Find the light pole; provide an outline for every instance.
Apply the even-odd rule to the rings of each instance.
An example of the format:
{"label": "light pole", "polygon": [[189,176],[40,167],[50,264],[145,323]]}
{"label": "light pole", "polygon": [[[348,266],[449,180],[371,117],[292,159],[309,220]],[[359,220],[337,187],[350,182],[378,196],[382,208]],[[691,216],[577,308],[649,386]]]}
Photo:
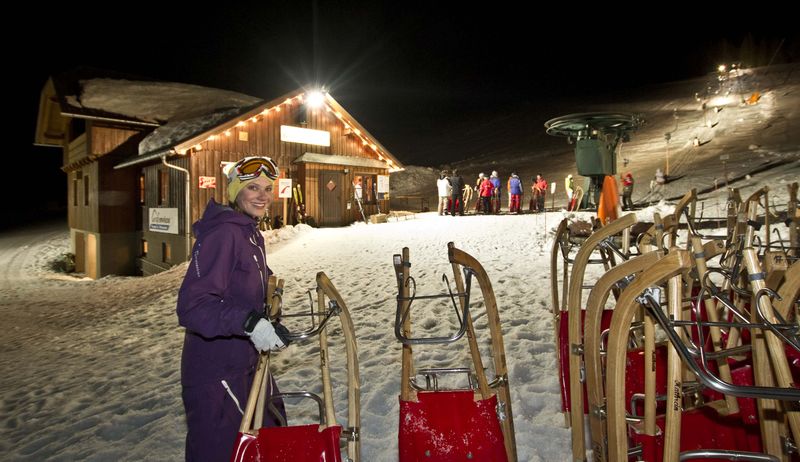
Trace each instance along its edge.
{"label": "light pole", "polygon": [[671,135],[668,131],[664,136],[665,137],[666,145],[665,169],[665,174],[668,178],[669,174],[669,150]]}
{"label": "light pole", "polygon": [[724,155],[720,155],[720,159],[722,162],[723,168],[723,172],[725,180],[726,190],[728,187],[728,177],[727,173],[726,164],[727,160],[729,160],[729,155],[727,154],[722,154]]}

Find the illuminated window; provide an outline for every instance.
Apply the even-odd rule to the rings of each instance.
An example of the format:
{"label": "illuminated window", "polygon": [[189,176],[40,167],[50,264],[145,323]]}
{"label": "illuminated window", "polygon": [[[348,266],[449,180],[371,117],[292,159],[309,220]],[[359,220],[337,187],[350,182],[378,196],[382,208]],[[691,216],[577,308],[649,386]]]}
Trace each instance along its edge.
{"label": "illuminated window", "polygon": [[363,174],[357,173],[354,178],[354,193],[356,197],[360,196],[363,204],[369,204],[373,205],[376,203],[377,185],[377,175],[367,174]]}
{"label": "illuminated window", "polygon": [[139,200],[140,204],[145,204],[145,176],[144,172],[141,172],[139,178]]}
{"label": "illuminated window", "polygon": [[146,257],[148,252],[148,243],[146,239],[142,239],[141,242],[141,246],[140,253],[142,257]]}
{"label": "illuminated window", "polygon": [[169,206],[169,172],[165,170],[159,170],[159,179],[158,183],[159,191],[159,198],[158,205],[163,206]]}
{"label": "illuminated window", "polygon": [[165,242],[162,242],[162,261],[165,263],[171,263],[171,248],[169,244]]}

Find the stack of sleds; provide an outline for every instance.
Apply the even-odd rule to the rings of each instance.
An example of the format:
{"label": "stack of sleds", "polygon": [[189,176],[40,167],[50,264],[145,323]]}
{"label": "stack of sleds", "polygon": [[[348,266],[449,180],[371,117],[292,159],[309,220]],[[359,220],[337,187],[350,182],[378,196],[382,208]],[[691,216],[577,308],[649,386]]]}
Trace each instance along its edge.
{"label": "stack of sleds", "polygon": [[[402,344],[399,431],[399,461],[404,462],[427,461],[517,461],[509,383],[497,305],[491,283],[481,263],[449,242],[448,255],[454,274],[456,292],[430,296],[417,296],[414,278],[410,274],[409,249],[404,247],[401,255],[394,255],[394,268],[398,288],[395,331],[397,338]],[[303,314],[281,313],[282,281],[270,280],[267,309],[270,319],[304,316],[312,320],[311,329],[290,336],[294,342],[319,337],[322,397],[309,391],[269,394],[269,354],[261,355],[231,462],[358,462],[360,458],[360,389],[355,331],[344,300],[325,274],[320,272],[316,278],[317,309]],[[459,327],[455,334],[443,337],[416,337],[411,335],[411,314],[414,301],[447,298],[454,306]],[[335,316],[341,320],[347,364],[347,426],[337,424],[329,363],[327,325]],[[468,365],[415,368],[412,346],[455,344],[466,335],[470,360]],[[280,400],[312,399],[319,405],[319,423],[307,425],[286,425],[286,419],[272,408],[270,401]],[[482,336],[474,324],[473,307],[480,305],[469,299],[474,281],[479,285],[489,334]],[[495,378],[488,380],[481,354],[480,340],[487,341]],[[284,426],[263,428],[264,412],[272,412]],[[465,377],[466,386],[448,387],[448,378]]]}
{"label": "stack of sleds", "polygon": [[[281,313],[281,298],[283,281],[271,277],[267,296],[270,319],[302,316],[311,318],[311,328],[303,332],[289,336],[293,342],[318,337],[322,388],[323,397],[309,391],[269,393],[269,353],[261,354],[240,429],[239,437],[230,462],[339,462],[344,460],[355,462],[360,461],[360,386],[358,370],[356,338],[352,321],[345,302],[325,273],[319,272],[316,277],[317,312],[312,301],[310,313],[292,314]],[[329,366],[329,357],[327,325],[334,316],[340,320],[344,341],[348,376],[347,381],[347,427],[337,424],[333,398],[333,390]],[[271,405],[271,401],[309,399],[317,403],[319,410],[319,424],[287,425],[286,419]],[[284,425],[277,427],[262,427],[264,412],[271,412]]]}
{"label": "stack of sleds", "polygon": [[[797,183],[789,186],[790,200],[784,213],[769,204],[766,187],[741,203],[733,193],[729,202],[726,233],[715,236],[704,235],[695,216],[696,194],[690,190],[669,217],[654,216],[654,223],[631,244],[630,230],[637,222],[633,214],[598,229],[578,244],[566,221],[560,224],[553,247],[552,274],[553,305],[562,381],[563,406],[572,429],[573,460],[586,460],[586,426],[594,461],[660,460],[797,460],[800,437],[800,338],[797,312],[800,289],[800,244],[798,240]],[[586,284],[585,271],[589,264],[604,264],[604,273],[592,284]],[[559,267],[563,284],[559,291]]]}
{"label": "stack of sleds", "polygon": [[[409,248],[404,248],[401,254],[394,255],[394,267],[399,291],[395,323],[395,335],[402,344],[402,358],[399,435],[399,462],[480,460],[485,461],[517,461],[509,383],[498,309],[491,283],[483,267],[476,259],[459,249],[451,241],[448,245],[448,255],[452,268],[456,291],[438,295],[416,295],[416,283],[410,272]],[[427,337],[412,335],[411,320],[412,305],[416,300],[445,299],[452,303],[459,328],[453,335]],[[437,350],[456,343],[466,334],[470,358],[468,367],[441,367],[415,368],[413,350],[416,346],[437,345]],[[470,299],[474,279],[480,287],[489,334],[489,353],[493,360],[494,377],[490,382],[485,372]],[[442,383],[446,376],[466,377],[466,386],[443,388]],[[416,379],[425,378],[424,384]]]}

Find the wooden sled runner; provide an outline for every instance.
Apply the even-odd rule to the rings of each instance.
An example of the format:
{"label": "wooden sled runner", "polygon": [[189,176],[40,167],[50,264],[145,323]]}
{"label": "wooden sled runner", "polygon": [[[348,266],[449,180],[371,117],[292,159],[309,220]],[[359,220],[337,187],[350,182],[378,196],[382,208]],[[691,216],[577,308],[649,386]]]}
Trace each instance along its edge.
{"label": "wooden sled runner", "polygon": [[[269,385],[269,353],[261,355],[248,399],[235,448],[230,462],[360,462],[360,387],[357,358],[357,346],[353,324],[347,307],[338,291],[322,271],[316,276],[317,312],[301,314],[282,314],[281,317],[310,316],[312,320],[312,329],[291,335],[291,341],[300,341],[315,336],[319,337],[320,365],[323,397],[307,391],[283,393],[272,395],[271,400],[291,398],[305,398],[314,400],[319,408],[319,424],[261,428],[264,409],[270,406],[265,401],[266,389]],[[334,316],[339,318],[345,340],[348,380],[347,428],[337,424],[329,366],[327,324]],[[272,317],[280,312],[280,308],[274,303],[268,308]],[[342,457],[341,443],[346,443],[344,452],[346,457]],[[282,287],[282,281],[277,285]]]}
{"label": "wooden sled runner", "polygon": [[[399,435],[399,462],[430,461],[462,461],[467,460],[516,461],[516,448],[507,369],[498,311],[491,283],[482,266],[473,257],[457,248],[450,242],[448,246],[448,255],[454,274],[456,293],[426,296],[416,295],[416,282],[410,275],[409,248],[404,248],[401,254],[393,256],[398,288],[395,335],[402,344],[402,360]],[[415,301],[435,298],[449,298],[453,303],[459,322],[459,329],[455,334],[444,337],[412,337],[410,308]],[[451,344],[461,339],[466,334],[472,363],[470,367],[439,367],[415,370],[412,351],[416,345]],[[470,293],[473,279],[480,285],[490,334],[490,345],[495,377],[491,382],[486,377],[470,310]],[[440,378],[465,375],[468,384],[466,388],[442,389]],[[425,376],[425,384],[416,382],[419,376]]]}

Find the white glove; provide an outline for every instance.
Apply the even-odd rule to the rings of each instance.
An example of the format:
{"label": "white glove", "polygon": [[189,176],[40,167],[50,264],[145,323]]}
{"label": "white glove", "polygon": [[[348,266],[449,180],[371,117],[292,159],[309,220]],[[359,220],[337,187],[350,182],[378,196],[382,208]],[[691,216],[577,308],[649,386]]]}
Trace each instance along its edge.
{"label": "white glove", "polygon": [[248,334],[256,349],[262,352],[273,350],[277,350],[286,346],[286,344],[279,336],[276,332],[271,322],[266,319],[260,319],[252,331]]}

